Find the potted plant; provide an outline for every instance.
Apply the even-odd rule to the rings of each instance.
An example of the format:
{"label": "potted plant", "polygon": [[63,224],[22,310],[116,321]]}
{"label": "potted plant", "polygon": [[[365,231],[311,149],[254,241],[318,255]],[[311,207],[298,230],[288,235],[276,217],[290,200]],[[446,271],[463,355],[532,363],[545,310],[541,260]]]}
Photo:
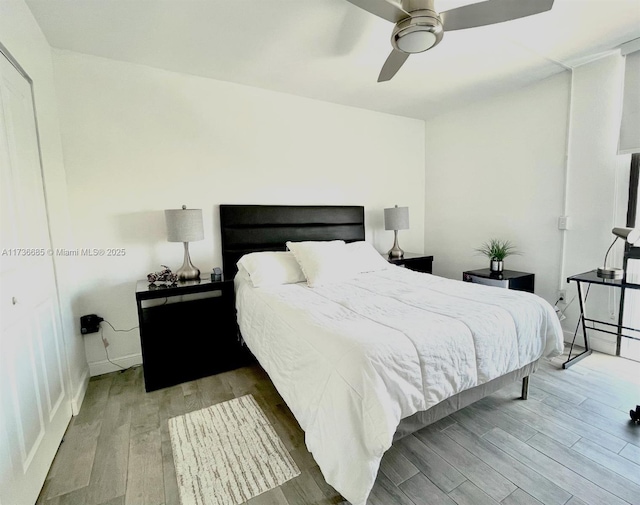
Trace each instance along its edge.
{"label": "potted plant", "polygon": [[486,256],[490,259],[490,268],[491,272],[502,272],[505,258],[510,255],[520,254],[511,243],[511,242],[507,240],[491,239],[475,251]]}

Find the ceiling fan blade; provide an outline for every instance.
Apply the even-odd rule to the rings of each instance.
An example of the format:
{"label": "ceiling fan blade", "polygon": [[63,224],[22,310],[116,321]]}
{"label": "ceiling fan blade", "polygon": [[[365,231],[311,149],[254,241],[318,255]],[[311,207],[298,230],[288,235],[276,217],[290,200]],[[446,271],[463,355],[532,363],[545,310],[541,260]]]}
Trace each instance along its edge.
{"label": "ceiling fan blade", "polygon": [[395,75],[408,58],[410,54],[399,51],[394,49],[389,56],[385,62],[378,78],[378,82],[383,82],[388,81],[395,76]]}
{"label": "ceiling fan blade", "polygon": [[552,8],[554,0],[488,0],[483,2],[467,5],[447,11],[441,12],[440,14],[445,31],[457,30],[499,23],[532,15],[548,11]]}
{"label": "ceiling fan blade", "polygon": [[402,9],[400,5],[391,1],[381,0],[346,0],[351,3],[375,15],[394,23],[395,23],[410,16],[408,13]]}

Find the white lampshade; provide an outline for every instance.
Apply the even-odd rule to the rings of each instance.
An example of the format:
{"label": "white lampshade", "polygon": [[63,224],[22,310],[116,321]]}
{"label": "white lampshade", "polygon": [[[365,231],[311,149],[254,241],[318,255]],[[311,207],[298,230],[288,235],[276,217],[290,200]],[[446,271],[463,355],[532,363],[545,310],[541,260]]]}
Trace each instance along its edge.
{"label": "white lampshade", "polygon": [[190,242],[204,239],[202,213],[202,209],[186,209],[186,205],[181,209],[169,209],[164,211],[165,215],[167,231],[167,240],[170,242]]}
{"label": "white lampshade", "polygon": [[633,245],[640,240],[640,228],[625,228],[617,227],[612,229],[612,233],[617,237],[625,239],[628,243]]}
{"label": "white lampshade", "polygon": [[393,208],[384,208],[384,216],[385,230],[402,230],[409,229],[409,214],[408,207],[398,207],[397,205]]}

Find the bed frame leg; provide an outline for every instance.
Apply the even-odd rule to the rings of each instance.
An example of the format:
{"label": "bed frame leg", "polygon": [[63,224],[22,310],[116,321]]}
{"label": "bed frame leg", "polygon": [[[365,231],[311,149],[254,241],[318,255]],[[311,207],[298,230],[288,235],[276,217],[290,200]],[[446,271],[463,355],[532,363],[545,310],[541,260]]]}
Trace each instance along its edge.
{"label": "bed frame leg", "polygon": [[523,378],[522,383],[522,392],[521,399],[526,400],[527,400],[528,396],[529,388],[529,376],[527,376]]}

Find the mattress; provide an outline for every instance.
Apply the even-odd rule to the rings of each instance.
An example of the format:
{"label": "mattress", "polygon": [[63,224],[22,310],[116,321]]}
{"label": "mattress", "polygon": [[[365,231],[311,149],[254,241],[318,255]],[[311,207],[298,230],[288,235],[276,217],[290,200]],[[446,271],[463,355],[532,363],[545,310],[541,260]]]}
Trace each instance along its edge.
{"label": "mattress", "polygon": [[534,294],[451,280],[398,267],[393,267],[320,287],[308,288],[304,282],[257,289],[242,275],[236,276],[236,305],[240,330],[246,343],[267,373],[305,432],[305,442],[328,482],[354,505],[364,505],[374,483],[382,456],[390,446],[400,421],[456,395],[523,368],[543,357],[555,356],[562,352],[562,332],[557,316],[549,303]]}

